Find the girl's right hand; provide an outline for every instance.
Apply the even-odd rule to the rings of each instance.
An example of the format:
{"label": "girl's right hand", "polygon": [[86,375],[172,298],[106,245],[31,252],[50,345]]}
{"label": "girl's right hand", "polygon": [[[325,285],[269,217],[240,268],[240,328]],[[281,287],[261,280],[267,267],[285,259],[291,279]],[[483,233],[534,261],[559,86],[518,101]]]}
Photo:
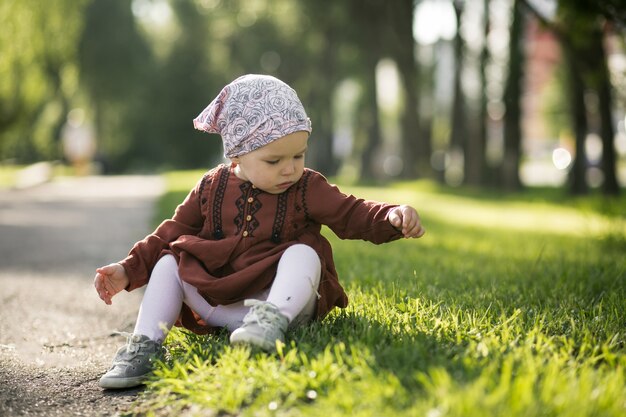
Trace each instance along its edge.
{"label": "girl's right hand", "polygon": [[94,285],[99,296],[107,305],[112,304],[112,297],[127,287],[130,281],[123,266],[117,263],[116,263],[101,267],[96,270],[96,275],[94,281]]}

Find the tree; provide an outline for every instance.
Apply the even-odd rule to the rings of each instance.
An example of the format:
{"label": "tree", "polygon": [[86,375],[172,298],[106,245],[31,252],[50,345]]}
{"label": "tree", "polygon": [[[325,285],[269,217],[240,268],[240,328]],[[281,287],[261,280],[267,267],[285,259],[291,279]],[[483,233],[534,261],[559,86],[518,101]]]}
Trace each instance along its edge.
{"label": "tree", "polygon": [[401,121],[401,132],[403,168],[402,175],[405,179],[428,175],[430,168],[430,155],[431,151],[429,138],[421,134],[420,129],[419,99],[420,95],[419,88],[419,69],[415,55],[415,41],[413,36],[414,0],[403,0],[398,2],[391,2],[387,3],[390,18],[388,26],[389,30],[389,43],[391,55],[397,64],[401,78],[404,94],[404,109]]}
{"label": "tree", "polygon": [[362,76],[363,80],[364,90],[361,111],[359,117],[359,125],[363,132],[366,139],[365,145],[361,157],[361,179],[370,180],[376,178],[375,169],[376,162],[375,157],[382,143],[382,139],[380,123],[380,115],[377,98],[376,66],[378,62],[378,58],[376,54],[372,52],[367,54]]}
{"label": "tree", "polygon": [[467,129],[465,100],[462,83],[462,78],[464,63],[465,47],[461,31],[462,17],[463,19],[464,4],[462,0],[456,0],[452,2],[456,17],[456,33],[454,39],[454,69],[453,92],[452,105],[450,139],[449,143],[451,150],[461,151],[467,160]]}
{"label": "tree", "polygon": [[[301,45],[308,45],[306,62],[308,68],[300,68],[297,72],[301,74],[306,73],[307,84],[301,79],[297,84],[303,86],[303,94],[307,99],[309,115],[313,122],[314,142],[311,146],[307,162],[326,175],[336,175],[340,164],[333,152],[333,134],[335,118],[333,111],[333,93],[341,78],[342,68],[346,65],[339,51],[347,42],[351,35],[351,29],[346,30],[345,26],[347,19],[345,5],[339,2],[320,2],[316,0],[303,1],[304,6],[303,13],[308,23],[299,40]],[[294,45],[297,50],[302,48]]]}
{"label": "tree", "polygon": [[146,41],[139,33],[129,2],[125,0],[91,0],[84,13],[85,28],[79,43],[79,57],[81,81],[91,100],[91,104],[99,146],[115,169],[125,168],[123,160],[134,141],[128,123],[136,111],[149,112],[150,103],[143,100],[143,89],[150,86],[150,71],[153,67],[152,53]]}
{"label": "tree", "polygon": [[512,11],[513,17],[510,30],[508,74],[504,94],[504,103],[506,108],[504,118],[504,156],[501,168],[501,187],[507,190],[517,190],[521,188],[521,182],[519,176],[519,168],[521,153],[521,108],[520,104],[523,76],[523,69],[525,58],[523,47],[524,18],[519,0],[514,0]]}
{"label": "tree", "polygon": [[616,163],[617,157],[614,144],[615,129],[612,114],[612,89],[609,71],[607,66],[603,32],[601,27],[597,26],[591,30],[591,35],[589,39],[590,45],[590,54],[591,58],[587,61],[590,66],[589,83],[597,92],[600,117],[600,134],[603,148],[601,165],[604,176],[602,188],[605,195],[618,195],[620,190],[617,178],[617,170]]}
{"label": "tree", "polygon": [[576,56],[576,52],[572,46],[568,42],[562,43],[567,71],[568,94],[570,110],[570,121],[574,136],[575,146],[575,155],[569,177],[569,185],[571,193],[577,195],[587,194],[588,190],[585,177],[587,165],[587,160],[585,148],[585,141],[588,129],[587,117],[584,98],[585,92],[584,84],[581,73],[580,63]]}
{"label": "tree", "polygon": [[2,78],[0,85],[0,158],[12,157],[23,163],[45,158],[58,158],[57,138],[71,102],[77,94],[75,46],[83,24],[81,16],[85,1],[52,0],[44,4],[35,0],[7,0],[0,3],[0,47],[2,51],[0,62],[0,71]]}
{"label": "tree", "polygon": [[350,13],[358,29],[358,36],[356,42],[362,58],[361,62],[362,67],[358,77],[362,80],[363,90],[361,106],[358,118],[358,124],[365,139],[364,147],[361,154],[361,178],[368,180],[376,178],[375,167],[376,163],[375,158],[382,143],[379,109],[377,98],[376,68],[381,58],[384,39],[385,5],[383,0],[350,0]]}
{"label": "tree", "polygon": [[168,54],[160,61],[154,64],[158,71],[146,83],[150,86],[145,93],[145,105],[136,116],[136,122],[132,123],[133,131],[133,146],[128,149],[126,158],[131,166],[201,168],[209,166],[221,160],[222,156],[221,140],[215,135],[209,136],[205,133],[194,130],[192,121],[210,102],[224,85],[222,80],[216,80],[210,70],[210,50],[207,46],[210,25],[206,17],[198,13],[195,0],[175,0],[170,3],[173,11],[173,18],[179,28],[184,28],[172,43]]}
{"label": "tree", "polygon": [[586,0],[560,2],[556,17],[553,21],[542,15],[526,0],[521,0],[524,6],[558,37],[561,44],[568,70],[571,123],[576,145],[576,153],[569,180],[571,194],[583,194],[589,191],[586,181],[587,159],[585,152],[585,141],[590,129],[589,116],[590,110],[585,103],[585,93],[590,90],[597,95],[599,105],[597,109],[600,115],[599,129],[603,144],[602,167],[604,175],[603,192],[608,195],[615,195],[619,193],[616,171],[616,153],[614,149],[614,129],[612,117],[612,97],[604,44],[604,22],[609,21],[621,22],[625,12],[615,0],[600,0],[596,1]]}
{"label": "tree", "polygon": [[487,171],[486,162],[486,147],[488,131],[487,125],[488,119],[487,107],[488,103],[487,90],[487,67],[490,57],[490,53],[487,39],[490,31],[489,0],[483,0],[483,43],[480,56],[480,81],[481,89],[480,96],[477,134],[472,134],[468,136],[469,141],[466,153],[464,172],[465,183],[470,185],[477,186],[486,185],[486,175]]}

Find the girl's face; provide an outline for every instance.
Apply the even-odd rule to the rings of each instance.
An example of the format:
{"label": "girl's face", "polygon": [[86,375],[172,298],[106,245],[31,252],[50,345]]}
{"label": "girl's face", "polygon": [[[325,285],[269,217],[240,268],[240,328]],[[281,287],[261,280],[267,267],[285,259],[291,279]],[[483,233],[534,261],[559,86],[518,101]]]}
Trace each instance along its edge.
{"label": "girl's face", "polygon": [[285,191],[302,177],[304,166],[304,160],[309,134],[305,131],[299,131],[287,135],[249,153],[230,159],[236,165],[235,173],[240,179],[251,182],[255,187],[272,194],[279,194]]}

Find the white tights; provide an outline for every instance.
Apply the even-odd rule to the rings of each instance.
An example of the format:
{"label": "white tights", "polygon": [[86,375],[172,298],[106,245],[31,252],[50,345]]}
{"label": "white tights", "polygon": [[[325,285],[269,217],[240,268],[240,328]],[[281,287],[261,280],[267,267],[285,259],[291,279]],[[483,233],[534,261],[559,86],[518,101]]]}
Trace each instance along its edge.
{"label": "white tights", "polygon": [[[134,333],[148,336],[151,340],[162,341],[177,319],[184,303],[201,317],[209,326],[224,327],[231,331],[241,326],[244,317],[250,309],[241,301],[233,304],[212,306],[199,294],[196,288],[180,279],[176,259],[171,255],[165,255],[158,261],[153,270],[142,301]],[[297,243],[286,250],[279,261],[276,276],[271,288],[250,298],[269,301],[278,307],[279,311],[289,319],[290,327],[310,321],[314,314],[321,271],[321,265],[317,253],[309,246]]]}

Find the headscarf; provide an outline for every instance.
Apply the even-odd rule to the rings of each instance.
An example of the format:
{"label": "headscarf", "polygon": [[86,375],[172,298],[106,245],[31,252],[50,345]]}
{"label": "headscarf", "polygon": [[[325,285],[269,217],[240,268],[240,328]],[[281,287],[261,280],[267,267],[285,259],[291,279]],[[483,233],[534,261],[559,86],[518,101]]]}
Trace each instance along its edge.
{"label": "headscarf", "polygon": [[299,131],[312,132],[311,123],[295,91],[284,82],[274,77],[266,75],[249,74],[240,77],[224,87],[218,95],[193,121],[195,128],[210,133],[217,133],[221,135],[223,141],[225,157],[230,158],[246,154],[289,134]]}

